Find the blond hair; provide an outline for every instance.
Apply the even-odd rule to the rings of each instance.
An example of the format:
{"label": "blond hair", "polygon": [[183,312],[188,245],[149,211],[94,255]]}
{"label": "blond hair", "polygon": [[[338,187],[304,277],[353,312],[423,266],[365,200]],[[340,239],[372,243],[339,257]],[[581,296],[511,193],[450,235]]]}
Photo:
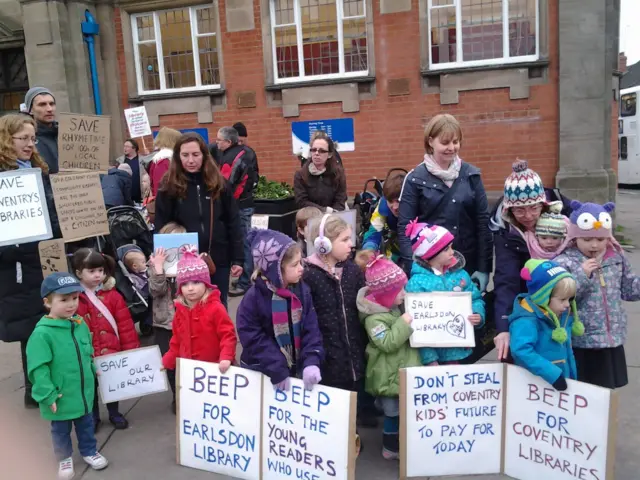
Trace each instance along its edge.
{"label": "blond hair", "polygon": [[551,297],[570,298],[575,297],[577,290],[577,285],[575,279],[572,277],[565,277],[558,281],[554,287],[551,293]]}
{"label": "blond hair", "polygon": [[[342,217],[334,215],[329,215],[325,222],[322,234],[332,242],[336,240],[344,231],[351,228],[350,226]],[[305,238],[306,238],[313,242],[319,237],[320,227],[322,220],[310,222],[305,230]]]}
{"label": "blond hair", "polygon": [[162,234],[173,234],[186,233],[187,231],[185,227],[181,225],[176,222],[169,222],[160,229],[159,233]]}
{"label": "blond hair", "polygon": [[183,134],[177,130],[170,128],[166,127],[162,127],[154,140],[153,144],[156,149],[160,149],[165,148],[173,150],[175,145],[177,141]]}
{"label": "blond hair", "polygon": [[[13,136],[17,134],[26,124],[32,125],[35,133],[37,130],[37,125],[35,120],[31,117],[24,114],[8,114],[0,117],[0,171],[18,170],[17,160],[17,156],[15,152]],[[41,169],[43,174],[48,174],[49,170],[48,166],[39,154],[35,145],[30,159],[20,159],[22,160],[31,160],[32,167]]]}
{"label": "blond hair", "polygon": [[455,117],[449,114],[438,114],[431,119],[427,124],[424,131],[424,146],[427,154],[433,154],[433,149],[429,144],[429,140],[432,139],[439,138],[442,143],[447,143],[456,138],[461,144],[462,140],[462,129]]}
{"label": "blond hair", "polygon": [[300,229],[305,229],[309,220],[312,218],[322,217],[322,212],[319,208],[310,206],[301,209],[297,212],[295,217],[296,227]]}

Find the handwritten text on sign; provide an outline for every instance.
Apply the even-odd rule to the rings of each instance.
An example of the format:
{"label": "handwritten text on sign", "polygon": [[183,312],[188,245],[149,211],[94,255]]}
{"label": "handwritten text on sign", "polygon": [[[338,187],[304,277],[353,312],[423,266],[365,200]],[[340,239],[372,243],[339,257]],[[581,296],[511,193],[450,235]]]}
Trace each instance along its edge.
{"label": "handwritten text on sign", "polygon": [[505,474],[523,480],[567,480],[571,479],[594,480],[605,480],[614,477],[607,474],[607,466],[614,461],[610,451],[616,446],[609,444],[610,410],[616,406],[615,391],[567,379],[568,389],[562,393],[557,391],[540,378],[519,367],[508,366],[507,399],[505,438]]}
{"label": "handwritten text on sign", "polygon": [[179,418],[178,437],[178,460],[181,465],[244,479],[260,479],[259,455],[260,419],[262,375],[253,371],[232,367],[224,374],[220,373],[218,365],[179,358],[178,363],[178,414]]}
{"label": "handwritten text on sign", "polygon": [[305,391],[302,380],[292,379],[291,388],[287,391],[274,390],[269,380],[265,379],[263,406],[263,480],[271,480],[289,478],[308,480],[335,479],[350,479],[349,458],[350,447],[356,439],[350,438],[351,424],[354,420],[355,412],[350,412],[352,392],[316,385],[312,391]]}
{"label": "handwritten text on sign", "polygon": [[475,337],[473,327],[467,318],[472,314],[471,299],[471,292],[432,292],[430,293],[408,293],[405,298],[405,309],[411,316],[413,320],[412,325],[414,332],[410,338],[411,347],[475,347]]}
{"label": "handwritten text on sign", "polygon": [[18,244],[51,238],[52,234],[46,200],[44,193],[41,169],[22,169],[0,173],[0,246],[14,244]]}
{"label": "handwritten text on sign", "polygon": [[61,113],[58,117],[58,149],[61,169],[84,169],[100,171],[107,171],[109,167],[110,116],[81,115],[77,114]]}
{"label": "handwritten text on sign", "polygon": [[504,368],[501,364],[425,367],[410,368],[403,371],[406,392],[404,400],[406,433],[406,467],[407,477],[499,473],[500,469],[502,425],[503,380]]}
{"label": "handwritten text on sign", "polygon": [[141,106],[139,107],[130,108],[124,110],[125,117],[131,138],[136,138],[150,135],[152,134],[145,106]]}

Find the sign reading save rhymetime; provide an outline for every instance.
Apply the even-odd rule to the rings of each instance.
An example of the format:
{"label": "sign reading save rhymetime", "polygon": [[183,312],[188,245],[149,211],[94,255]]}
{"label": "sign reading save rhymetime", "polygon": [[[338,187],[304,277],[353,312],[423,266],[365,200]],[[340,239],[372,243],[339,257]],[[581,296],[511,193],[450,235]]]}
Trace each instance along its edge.
{"label": "sign reading save rhymetime", "polygon": [[107,171],[109,167],[110,117],[106,116],[85,115],[77,114],[63,113],[58,115],[58,142],[59,158],[61,170],[70,170],[79,169],[99,171]]}

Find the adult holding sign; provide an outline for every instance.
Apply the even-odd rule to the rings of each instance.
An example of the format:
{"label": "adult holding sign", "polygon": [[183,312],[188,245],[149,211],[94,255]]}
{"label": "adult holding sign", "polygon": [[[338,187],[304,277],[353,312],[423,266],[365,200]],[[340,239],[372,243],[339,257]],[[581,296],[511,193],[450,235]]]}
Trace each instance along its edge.
{"label": "adult holding sign", "polygon": [[[31,395],[31,385],[27,377],[25,353],[27,341],[38,321],[46,312],[39,294],[39,287],[42,281],[42,270],[38,250],[38,242],[30,242],[19,245],[0,246],[0,340],[7,342],[21,341],[23,369],[25,376],[25,406],[31,408],[38,407]],[[60,238],[60,231],[49,176],[49,168],[36,150],[36,121],[27,116],[18,114],[0,117],[0,172],[5,172],[23,169],[37,168],[41,169],[46,203],[54,237]],[[24,202],[18,196],[6,197],[0,194],[0,202]]]}

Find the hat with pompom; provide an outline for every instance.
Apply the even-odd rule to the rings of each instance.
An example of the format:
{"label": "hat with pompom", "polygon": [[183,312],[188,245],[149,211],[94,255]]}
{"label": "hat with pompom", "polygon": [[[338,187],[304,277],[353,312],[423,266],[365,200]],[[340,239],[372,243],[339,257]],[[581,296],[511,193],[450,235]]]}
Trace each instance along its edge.
{"label": "hat with pompom", "polygon": [[200,257],[194,246],[187,245],[180,248],[181,256],[177,264],[177,271],[176,284],[179,293],[184,284],[190,282],[199,282],[204,283],[206,287],[211,289],[216,288],[211,283],[211,279],[208,267],[204,260]]}
{"label": "hat with pompom", "polygon": [[512,164],[512,173],[505,179],[504,190],[503,209],[533,205],[540,203],[546,203],[546,197],[544,187],[540,176],[534,171],[529,168],[526,160],[518,160]]}
{"label": "hat with pompom", "polygon": [[366,265],[365,276],[366,285],[368,288],[368,294],[366,298],[386,308],[391,309],[396,298],[408,282],[407,276],[401,268],[383,255],[379,255]]}
{"label": "hat with pompom", "polygon": [[414,257],[427,261],[435,257],[454,241],[454,237],[446,228],[436,225],[429,225],[425,223],[419,223],[417,218],[407,225],[406,230],[406,235],[411,241],[411,245]]}
{"label": "hat with pompom", "polygon": [[[553,322],[555,326],[552,335],[553,340],[559,343],[564,343],[567,339],[567,334],[565,329],[561,326],[558,318],[549,308],[549,304],[552,292],[556,285],[564,278],[573,278],[570,272],[555,262],[547,260],[531,259],[526,262],[524,267],[521,271],[521,278],[526,281],[529,297],[533,303],[540,307],[546,313]],[[571,307],[574,320],[572,327],[572,335],[577,336],[583,335],[584,331],[584,326],[578,317],[575,300],[571,300]]]}

